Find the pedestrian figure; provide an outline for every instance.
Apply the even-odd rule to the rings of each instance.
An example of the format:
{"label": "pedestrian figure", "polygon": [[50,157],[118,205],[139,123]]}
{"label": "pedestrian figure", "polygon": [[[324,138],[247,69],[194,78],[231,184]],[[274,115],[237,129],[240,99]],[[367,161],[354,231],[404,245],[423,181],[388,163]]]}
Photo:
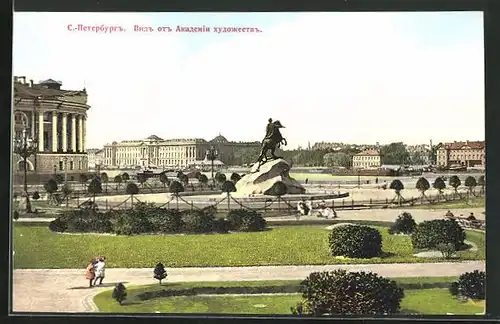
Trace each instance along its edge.
{"label": "pedestrian figure", "polygon": [[95,277],[94,261],[96,260],[91,260],[87,266],[86,269],[86,279],[89,280],[89,287],[91,287],[93,286],[92,283]]}
{"label": "pedestrian figure", "polygon": [[105,257],[100,257],[98,261],[95,265],[95,274],[94,287],[97,283],[98,278],[99,280],[99,285],[101,285],[103,280],[105,276]]}
{"label": "pedestrian figure", "polygon": [[305,184],[308,184],[308,178],[305,179]]}

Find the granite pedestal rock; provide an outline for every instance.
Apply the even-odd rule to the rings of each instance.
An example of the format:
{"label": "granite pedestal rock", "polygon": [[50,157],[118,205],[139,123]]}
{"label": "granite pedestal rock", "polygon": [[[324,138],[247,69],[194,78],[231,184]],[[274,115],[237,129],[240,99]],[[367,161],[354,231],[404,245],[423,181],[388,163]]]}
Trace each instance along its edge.
{"label": "granite pedestal rock", "polygon": [[304,194],[306,191],[303,186],[289,175],[290,165],[283,159],[275,159],[267,162],[260,166],[260,170],[257,172],[257,165],[253,166],[249,174],[242,177],[236,184],[236,194],[240,196],[259,194],[267,195],[274,184],[279,181],[283,182],[287,187],[287,194]]}

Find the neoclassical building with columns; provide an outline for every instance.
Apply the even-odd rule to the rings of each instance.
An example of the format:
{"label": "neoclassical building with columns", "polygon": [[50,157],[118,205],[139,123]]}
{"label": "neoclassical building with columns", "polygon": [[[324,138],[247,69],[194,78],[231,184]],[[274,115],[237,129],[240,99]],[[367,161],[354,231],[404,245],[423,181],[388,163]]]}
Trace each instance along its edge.
{"label": "neoclassical building with columns", "polygon": [[29,158],[26,166],[20,157],[14,154],[13,159],[14,181],[17,175],[23,173],[26,167],[30,178],[42,181],[58,172],[67,175],[68,180],[76,180],[78,175],[88,171],[88,163],[85,145],[87,112],[90,107],[87,103],[87,93],[85,89],[79,90],[61,90],[62,83],[51,79],[46,80],[36,84],[31,80],[27,81],[25,77],[14,77],[13,98],[13,131],[14,139],[22,136],[23,129],[28,132],[28,137],[37,142],[37,153]]}

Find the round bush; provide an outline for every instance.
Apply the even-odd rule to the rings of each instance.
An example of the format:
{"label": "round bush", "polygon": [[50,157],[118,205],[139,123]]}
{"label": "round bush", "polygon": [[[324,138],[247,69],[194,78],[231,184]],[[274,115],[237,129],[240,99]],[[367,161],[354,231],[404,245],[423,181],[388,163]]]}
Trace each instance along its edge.
{"label": "round bush", "polygon": [[202,211],[192,210],[194,211],[189,211],[185,212],[182,218],[184,231],[190,233],[207,233],[212,232],[215,220],[214,215],[210,213],[206,213]]}
{"label": "round bush", "polygon": [[357,225],[346,225],[338,227],[332,229],[329,238],[330,247],[332,256],[343,256],[353,258],[368,258],[381,256],[382,250],[382,238],[380,232],[376,229],[367,226]]}
{"label": "round bush", "polygon": [[405,212],[400,215],[399,215],[394,224],[390,227],[389,232],[391,234],[400,233],[407,234],[411,234],[415,229],[417,225],[412,216],[410,213]]}
{"label": "round bush", "polygon": [[329,272],[312,272],[301,284],[302,296],[304,299],[297,308],[292,308],[292,312],[298,314],[319,316],[327,314],[330,315],[336,314],[347,315],[372,315],[393,314],[399,311],[401,302],[404,296],[404,290],[398,287],[396,282],[380,276],[374,273],[356,272],[348,272],[344,270],[336,270]]}
{"label": "round bush", "polygon": [[417,225],[417,226],[411,236],[413,247],[419,249],[427,249],[436,248],[438,244],[445,244],[452,243],[456,250],[460,250],[464,245],[464,241],[466,237],[465,231],[461,227],[455,220],[450,220],[436,219],[438,220],[425,221]]}
{"label": "round bush", "polygon": [[218,218],[220,219],[216,219],[213,223],[213,232],[220,233],[228,233],[230,230],[230,223],[226,219]]}
{"label": "round bush", "polygon": [[157,233],[177,233],[181,231],[183,224],[182,219],[182,215],[179,210],[174,209],[170,209],[156,208],[153,210],[151,210],[149,214],[151,218],[152,230]]}
{"label": "round bush", "polygon": [[477,300],[481,300],[485,299],[485,293],[486,275],[484,271],[476,270],[472,272],[467,272],[461,275],[456,283],[456,293],[457,295]]}
{"label": "round bush", "polygon": [[266,229],[267,225],[266,221],[261,214],[251,210],[239,209],[229,211],[227,218],[230,225],[230,229],[236,231],[262,231]]}

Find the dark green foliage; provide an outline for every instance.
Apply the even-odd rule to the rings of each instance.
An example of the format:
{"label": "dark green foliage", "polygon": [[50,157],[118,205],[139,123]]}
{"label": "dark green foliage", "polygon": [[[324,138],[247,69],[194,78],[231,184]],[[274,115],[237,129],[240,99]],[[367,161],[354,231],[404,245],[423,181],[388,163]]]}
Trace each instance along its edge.
{"label": "dark green foliage", "polygon": [[461,185],[461,181],[459,177],[455,175],[453,176],[451,176],[449,180],[449,185],[455,189],[456,190]]}
{"label": "dark green foliage", "polygon": [[452,296],[457,296],[459,292],[458,282],[457,284],[457,282],[453,282],[453,284],[452,282],[449,288],[449,291]]}
{"label": "dark green foliage", "polygon": [[229,222],[231,230],[238,231],[262,231],[266,229],[267,225],[266,221],[261,214],[251,210],[241,209],[236,209],[229,212],[227,219]]}
{"label": "dark green foliage", "polygon": [[215,219],[213,223],[213,232],[220,233],[227,233],[229,232],[231,228],[229,227],[231,226],[228,220],[220,218],[216,219]]}
{"label": "dark green foliage", "polygon": [[109,180],[108,174],[104,172],[100,174],[101,182],[103,183],[107,183]]}
{"label": "dark green foliage", "polygon": [[226,180],[226,175],[222,173],[217,172],[215,176],[215,180],[219,183],[224,183],[227,179]]}
{"label": "dark green foliage", "polygon": [[468,188],[470,192],[472,192],[474,188],[478,185],[476,179],[474,177],[470,176],[468,176],[465,180],[464,185]]}
{"label": "dark green foliage", "polygon": [[161,263],[159,263],[155,266],[154,271],[154,279],[160,280],[159,281],[160,285],[162,281],[163,280],[167,277],[167,273],[163,264]]}
{"label": "dark green foliage", "polygon": [[199,178],[200,179],[198,179],[201,184],[206,185],[208,182],[208,178],[205,174],[201,174]]}
{"label": "dark green foliage", "polygon": [[206,209],[204,210],[197,210],[185,211],[182,218],[183,224],[183,231],[189,233],[208,233],[213,231],[215,219],[215,211]]}
{"label": "dark green foliage", "polygon": [[292,308],[292,313],[299,315],[311,315],[315,316],[328,315],[379,315],[394,314],[399,311],[401,302],[404,296],[404,290],[397,286],[396,282],[380,276],[374,273],[358,272],[348,272],[344,270],[336,270],[329,272],[312,272],[301,284],[301,288],[303,301],[294,308]]}
{"label": "dark green foliage", "polygon": [[232,173],[230,177],[230,179],[235,185],[241,178],[241,176],[237,173]]}
{"label": "dark green foliage", "polygon": [[64,182],[64,178],[63,174],[56,174],[55,176],[54,174],[54,179],[58,184],[62,184]]}
{"label": "dark green foliage", "polygon": [[427,179],[423,177],[422,177],[418,179],[416,185],[416,189],[417,189],[424,194],[429,188],[430,190],[430,185]]}
{"label": "dark green foliage", "polygon": [[176,181],[172,181],[169,186],[169,191],[175,195],[177,195],[181,192],[184,192],[184,187],[181,182],[174,180]]}
{"label": "dark green foliage", "polygon": [[224,182],[221,187],[221,190],[226,193],[228,194],[232,192],[236,192],[235,184],[231,181],[224,181]]}
{"label": "dark green foliage", "polygon": [[482,186],[482,187],[485,186],[485,177],[486,176],[482,175],[480,176],[479,176],[477,181],[477,185]]}
{"label": "dark green foliage", "polygon": [[382,250],[382,239],[381,235],[377,229],[368,226],[360,225],[346,225],[333,228],[329,236],[329,242],[332,256],[343,256],[353,258],[368,258],[381,256]]}
{"label": "dark green foliage", "polygon": [[274,196],[280,197],[286,194],[287,192],[287,188],[286,184],[281,181],[278,181],[273,184],[273,185],[266,193],[266,194]]}
{"label": "dark green foliage", "polygon": [[114,299],[121,305],[124,300],[126,300],[127,296],[127,294],[126,287],[122,284],[124,283],[120,283],[116,285],[112,293],[112,298]]}
{"label": "dark green foliage", "polygon": [[19,211],[15,210],[13,212],[13,218],[14,220],[18,220],[20,215],[19,216]]}
{"label": "dark green foliage", "polygon": [[127,184],[126,189],[126,193],[130,195],[135,195],[139,193],[139,189],[137,185],[135,183],[131,182]]}
{"label": "dark green foliage", "polygon": [[147,177],[143,174],[137,174],[136,176],[137,182],[141,185],[145,185],[143,184],[147,181]]}
{"label": "dark green foliage", "polygon": [[456,283],[456,295],[469,298],[476,300],[485,300],[485,293],[486,275],[484,271],[476,270],[472,272],[467,272],[461,275]]}
{"label": "dark green foliage", "polygon": [[58,189],[58,185],[56,181],[54,179],[50,179],[44,186],[44,190],[45,189],[47,193],[51,194],[55,193]]}
{"label": "dark green foliage", "polygon": [[89,184],[87,189],[89,193],[94,195],[99,194],[103,192],[102,185],[99,177],[94,177]]}
{"label": "dark green foliage", "polygon": [[130,179],[130,175],[126,172],[124,172],[121,176],[122,180],[125,181],[129,181]]}
{"label": "dark green foliage", "polygon": [[40,199],[40,195],[38,191],[35,191],[33,194],[32,198],[33,200],[37,200]]}
{"label": "dark green foliage", "polygon": [[466,236],[465,232],[455,220],[435,219],[437,220],[425,221],[418,224],[411,236],[413,247],[419,249],[429,249],[436,248],[439,243],[452,243],[455,249],[459,250],[463,247]]}
{"label": "dark green foliage", "polygon": [[182,171],[178,171],[176,177],[180,180],[184,174]]}
{"label": "dark green foliage", "polygon": [[175,209],[168,209],[149,206],[147,213],[151,220],[152,228],[153,233],[166,233],[164,234],[172,233],[176,233],[181,232],[183,225],[182,218],[182,214],[179,210]]}
{"label": "dark green foliage", "polygon": [[121,235],[131,235],[145,233],[152,233],[153,225],[151,219],[148,214],[148,210],[144,203],[139,203],[134,206],[134,209],[128,209],[124,210],[119,213],[114,221],[113,227],[116,234]]}
{"label": "dark green foliage", "polygon": [[404,186],[402,182],[398,179],[396,179],[392,181],[389,188],[393,190],[395,190],[396,193],[400,193],[404,188]]}
{"label": "dark green foliage", "polygon": [[59,217],[49,223],[49,229],[54,232],[64,232],[68,229],[68,225],[66,217],[62,216]]}
{"label": "dark green foliage", "polygon": [[433,188],[437,190],[441,193],[446,188],[446,184],[442,177],[437,177],[434,182],[433,184]]}
{"label": "dark green foliage", "polygon": [[399,215],[394,224],[390,227],[389,232],[390,234],[401,233],[406,234],[410,234],[414,231],[416,227],[416,223],[410,213],[405,212],[400,215]]}
{"label": "dark green foliage", "polygon": [[114,182],[118,184],[121,184],[123,181],[123,179],[121,175],[118,175],[114,177]]}

